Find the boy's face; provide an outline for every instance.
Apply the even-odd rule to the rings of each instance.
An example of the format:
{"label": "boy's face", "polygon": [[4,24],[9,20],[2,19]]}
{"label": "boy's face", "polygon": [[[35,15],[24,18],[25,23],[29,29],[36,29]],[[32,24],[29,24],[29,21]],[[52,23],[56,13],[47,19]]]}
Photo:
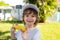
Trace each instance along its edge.
{"label": "boy's face", "polygon": [[25,24],[31,25],[35,25],[34,24],[36,20],[36,15],[32,12],[33,13],[29,14],[28,13],[24,15],[24,20]]}

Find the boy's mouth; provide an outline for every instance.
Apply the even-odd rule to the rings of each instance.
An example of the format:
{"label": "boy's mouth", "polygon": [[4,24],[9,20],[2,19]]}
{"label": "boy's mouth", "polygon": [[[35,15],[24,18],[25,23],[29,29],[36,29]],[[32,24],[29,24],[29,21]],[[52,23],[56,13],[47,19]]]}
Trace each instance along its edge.
{"label": "boy's mouth", "polygon": [[34,22],[32,21],[26,21],[29,22]]}

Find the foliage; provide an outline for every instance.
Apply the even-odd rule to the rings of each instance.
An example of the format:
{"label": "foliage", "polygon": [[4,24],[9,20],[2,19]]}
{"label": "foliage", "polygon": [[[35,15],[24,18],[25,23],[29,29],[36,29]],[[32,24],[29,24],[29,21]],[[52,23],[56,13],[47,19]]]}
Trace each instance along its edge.
{"label": "foliage", "polygon": [[40,11],[39,15],[40,21],[40,22],[44,22],[47,16],[50,16],[55,13],[55,9],[57,6],[57,0],[25,0],[26,3],[29,3],[37,5]]}
{"label": "foliage", "polygon": [[7,6],[10,5],[4,2],[5,1],[0,1],[0,6]]}
{"label": "foliage", "polygon": [[60,7],[58,7],[58,11],[60,12]]}

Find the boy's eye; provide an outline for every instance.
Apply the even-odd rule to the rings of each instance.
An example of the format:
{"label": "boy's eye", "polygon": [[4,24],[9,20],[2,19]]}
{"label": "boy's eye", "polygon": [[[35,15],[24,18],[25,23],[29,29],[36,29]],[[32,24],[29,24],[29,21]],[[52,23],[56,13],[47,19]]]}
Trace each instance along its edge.
{"label": "boy's eye", "polygon": [[34,15],[31,17],[36,17]]}
{"label": "boy's eye", "polygon": [[28,15],[25,16],[28,17]]}
{"label": "boy's eye", "polygon": [[36,16],[31,16],[34,17]]}

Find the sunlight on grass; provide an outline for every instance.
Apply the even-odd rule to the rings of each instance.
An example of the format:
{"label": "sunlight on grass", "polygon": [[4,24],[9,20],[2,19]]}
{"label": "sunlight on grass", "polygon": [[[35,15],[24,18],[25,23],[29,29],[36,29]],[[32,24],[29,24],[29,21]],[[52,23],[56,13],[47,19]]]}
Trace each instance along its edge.
{"label": "sunlight on grass", "polygon": [[41,31],[41,40],[60,40],[60,23],[58,22],[49,22],[51,23],[46,23],[38,24],[37,28]]}
{"label": "sunlight on grass", "polygon": [[9,23],[0,23],[0,30],[2,31],[6,31],[10,30],[11,24]]}
{"label": "sunlight on grass", "polygon": [[10,39],[10,32],[11,24],[9,23],[0,23],[0,39],[2,40],[6,40]]}
{"label": "sunlight on grass", "polygon": [[[39,23],[37,26],[37,27],[41,32],[41,40],[60,40],[60,23],[58,22],[51,22],[49,23]],[[12,24],[10,23],[0,23],[0,39],[4,39],[2,38],[7,39],[9,40],[10,38],[11,40],[10,35],[10,29]]]}

